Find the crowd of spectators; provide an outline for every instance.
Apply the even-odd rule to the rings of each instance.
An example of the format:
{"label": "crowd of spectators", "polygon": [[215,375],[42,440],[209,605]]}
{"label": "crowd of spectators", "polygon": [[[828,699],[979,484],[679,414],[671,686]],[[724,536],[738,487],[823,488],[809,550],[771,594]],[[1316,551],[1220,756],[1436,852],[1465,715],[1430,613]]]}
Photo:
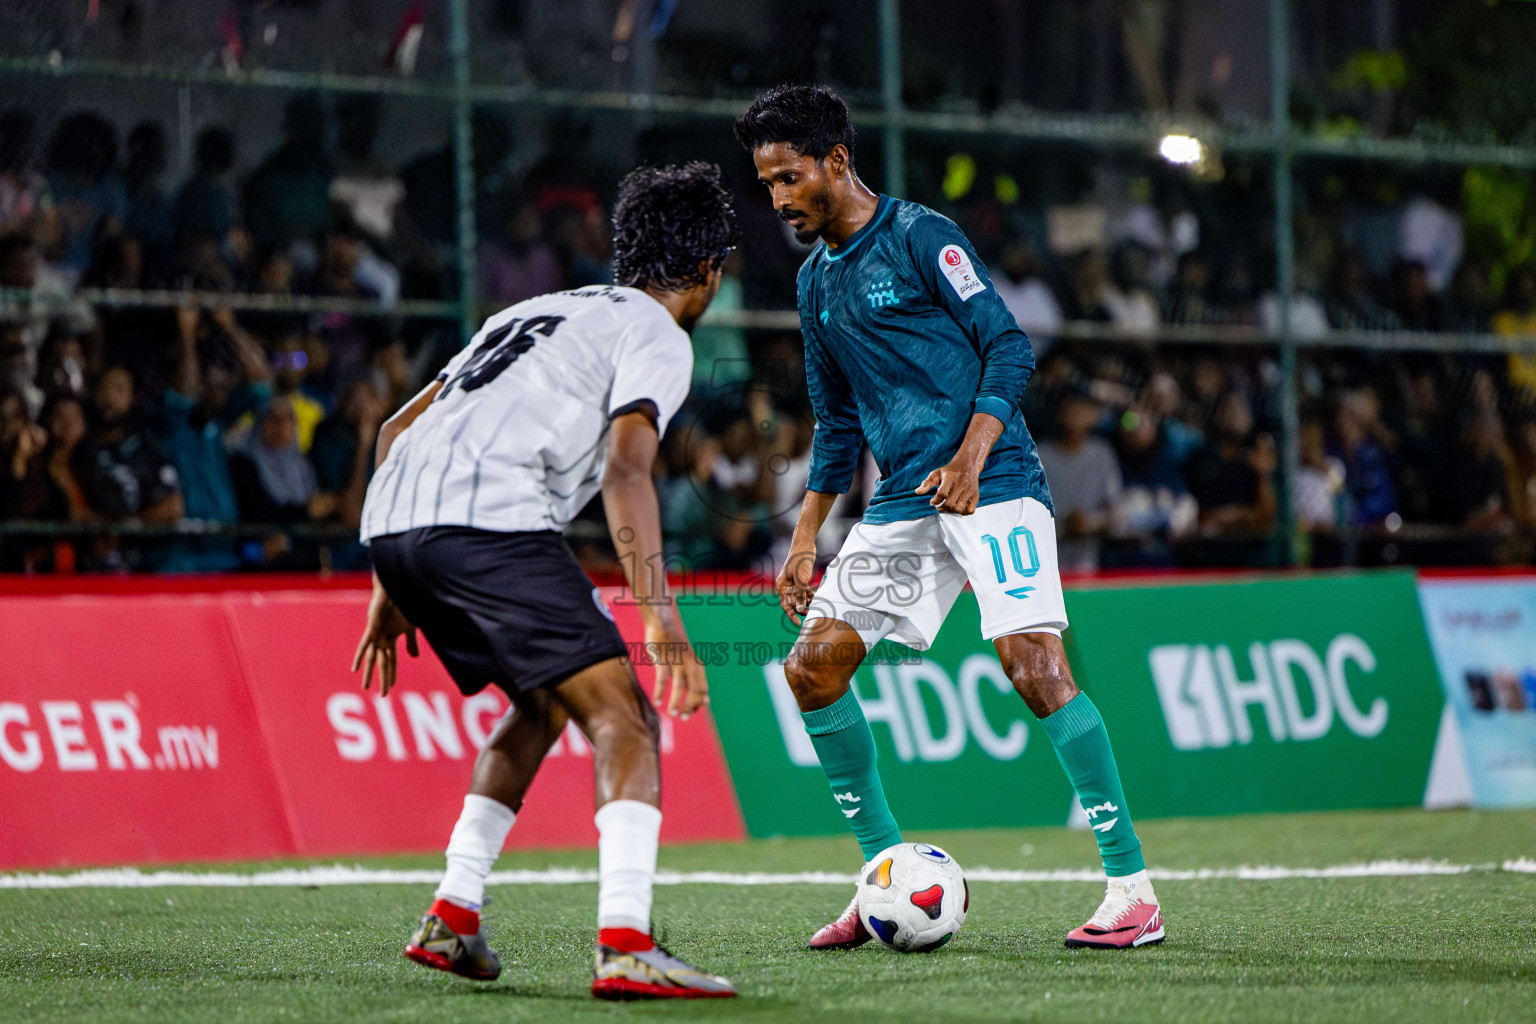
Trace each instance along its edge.
{"label": "crowd of spectators", "polygon": [[[1133,340],[1172,327],[1279,333],[1277,292],[1255,284],[1254,266],[1272,264],[1273,254],[1249,236],[1201,242],[1207,224],[1175,197],[1071,210],[1073,218],[1097,223],[1096,244],[1042,260],[1033,246],[1017,238],[1001,240],[991,275],[1033,342],[1040,368],[1025,402],[1055,499],[1063,568],[1089,571],[1104,566],[1276,564],[1285,556],[1275,529],[1283,522],[1278,468],[1282,435],[1280,373],[1274,349],[1237,345],[1144,345]],[[1304,557],[1316,565],[1373,562],[1525,562],[1536,547],[1536,356],[1528,349],[1484,356],[1422,341],[1396,349],[1358,345],[1373,332],[1492,334],[1509,337],[1536,337],[1536,265],[1496,266],[1464,243],[1462,218],[1443,180],[1427,176],[1397,204],[1320,202],[1298,217],[1297,267],[1290,326],[1301,342],[1296,477],[1289,498]],[[1112,342],[1054,341],[1066,321],[1103,323]],[[1125,194],[1150,195],[1143,182]]]}
{"label": "crowd of spectators", "polygon": [[[374,153],[383,111],[376,96],[325,103],[303,93],[288,103],[281,142],[259,159],[242,161],[236,131],[213,125],[196,134],[190,175],[169,183],[167,132],[155,121],[137,123],[122,140],[111,121],[90,111],[65,115],[43,139],[33,116],[19,109],[0,113],[0,520],[33,524],[0,535],[0,569],[34,571],[365,567],[367,553],[354,539],[379,424],[434,373],[459,342],[457,322],[382,315],[402,299],[447,299],[458,295],[453,151],[438,146],[396,167]],[[1113,202],[1044,208],[1033,222],[960,202],[948,205],[990,265],[993,283],[1033,340],[1038,366],[1025,406],[1056,499],[1063,568],[1278,563],[1285,499],[1313,563],[1528,560],[1536,530],[1536,356],[1417,354],[1323,345],[1302,348],[1298,473],[1288,497],[1280,486],[1281,406],[1273,347],[1150,343],[1167,326],[1275,331],[1279,298],[1261,282],[1272,260],[1255,225],[1219,233],[1198,205],[1130,180]],[[694,394],[665,441],[658,481],[669,554],[696,568],[761,569],[783,551],[807,477],[812,426],[797,335],[707,324],[697,330]],[[1383,216],[1317,202],[1300,216],[1292,330],[1309,342],[1339,331],[1454,331],[1536,335],[1536,267],[1497,267],[1467,246],[1454,200],[1430,187],[1410,194]],[[550,159],[513,171],[509,122],[483,109],[473,116],[480,300],[493,309],[548,291],[608,280],[608,228],[600,190]],[[716,310],[739,311],[766,277],[787,289],[794,245],[770,226],[729,263]],[[206,300],[208,294],[360,300],[372,309],[306,314]],[[870,460],[826,527],[829,548],[858,514],[877,477]],[[572,534],[588,566],[613,568],[596,507]],[[194,290],[206,298],[183,307],[133,303],[131,293],[145,289]],[[759,194],[742,194],[743,214],[763,212]]]}
{"label": "crowd of spectators", "polygon": [[[1027,402],[1056,505],[1063,569],[1082,572],[1104,567],[1281,564],[1280,407],[1274,358],[1257,350],[1192,353],[1183,358],[1128,350],[1115,354],[1061,347],[1048,354]],[[1424,354],[1381,358],[1335,350],[1303,354],[1297,470],[1289,499],[1304,558],[1315,565],[1392,563],[1444,564],[1529,562],[1536,539],[1536,409],[1531,396],[1510,387],[1497,360]]]}
{"label": "crowd of spectators", "polygon": [[[1279,332],[1279,297],[1258,282],[1272,257],[1253,236],[1202,245],[1206,222],[1178,199],[1154,205],[1144,183],[1131,182],[1120,203],[1047,211],[1037,244],[993,205],[947,207],[990,261],[992,281],[1032,340],[1038,366],[1024,403],[1056,503],[1061,565],[1069,573],[1111,568],[1280,565],[1288,558],[1279,528],[1293,521],[1301,557],[1311,564],[1527,562],[1536,548],[1536,356],[1520,351],[1480,355],[1422,343],[1399,350],[1360,345],[1361,332],[1430,332],[1536,337],[1536,267],[1496,268],[1465,246],[1456,206],[1426,188],[1382,214],[1345,206],[1309,211],[1302,219],[1291,327],[1300,340],[1297,472],[1287,497],[1279,471],[1283,444],[1281,372],[1275,347],[1243,341]],[[750,377],[720,380],[719,366],[740,364],[710,333],[687,417],[669,445],[667,508],[674,552],[694,565],[742,569],[784,549],[808,468],[810,415],[795,379],[804,377],[793,335],[757,344]],[[877,469],[867,460],[852,495],[835,512],[844,530],[876,483]],[[1222,344],[1150,342],[1172,326],[1232,333]],[[822,547],[840,540],[836,517]]]}
{"label": "crowd of spectators", "polygon": [[[286,106],[282,140],[267,155],[242,166],[236,131],[216,124],[196,134],[191,172],[182,183],[167,182],[169,138],[159,122],[141,121],[121,139],[113,122],[90,110],[65,115],[44,138],[32,113],[14,108],[0,115],[0,522],[55,525],[0,534],[0,570],[200,570],[365,566],[367,553],[354,541],[380,423],[451,356],[460,339],[457,321],[389,316],[399,300],[457,298],[456,207],[451,149],[434,148],[396,168],[373,154],[383,109],[377,96],[345,98],[329,111],[317,96],[301,93]],[[512,146],[506,119],[477,110],[473,126],[485,244],[478,283],[487,305],[501,306],[538,293],[607,278],[605,217],[595,189],[529,174],[527,195],[515,192],[503,173]],[[357,300],[314,315],[252,304],[259,297]],[[141,301],[144,291],[198,292],[185,306]]]}
{"label": "crowd of spectators", "polygon": [[[1063,342],[1043,354],[1024,405],[1056,505],[1060,567],[1069,574],[1114,569],[1282,565],[1281,406],[1274,350],[1257,347],[1204,348]],[[1289,498],[1303,561],[1313,565],[1529,563],[1536,548],[1536,401],[1510,383],[1502,359],[1428,354],[1385,357],[1342,350],[1303,352],[1297,471]],[[713,389],[700,384],[665,442],[661,497],[668,549],[682,567],[733,570],[761,569],[782,561],[808,476],[812,419],[800,392],[782,384],[802,370],[794,337],[786,334],[772,343],[754,378]],[[822,550],[833,551],[875,487],[879,474],[867,452],[851,493],[840,500],[822,536]]]}

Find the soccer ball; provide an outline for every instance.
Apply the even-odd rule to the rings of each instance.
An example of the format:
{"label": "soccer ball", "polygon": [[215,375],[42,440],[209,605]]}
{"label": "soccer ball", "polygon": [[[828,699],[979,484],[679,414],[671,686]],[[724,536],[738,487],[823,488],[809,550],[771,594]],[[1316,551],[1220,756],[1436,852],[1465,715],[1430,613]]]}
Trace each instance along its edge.
{"label": "soccer ball", "polygon": [[858,914],[866,928],[888,948],[902,952],[932,952],[942,947],[956,935],[965,919],[969,906],[968,886],[959,865],[943,849],[924,843],[899,843],[880,852],[865,866],[857,891]]}

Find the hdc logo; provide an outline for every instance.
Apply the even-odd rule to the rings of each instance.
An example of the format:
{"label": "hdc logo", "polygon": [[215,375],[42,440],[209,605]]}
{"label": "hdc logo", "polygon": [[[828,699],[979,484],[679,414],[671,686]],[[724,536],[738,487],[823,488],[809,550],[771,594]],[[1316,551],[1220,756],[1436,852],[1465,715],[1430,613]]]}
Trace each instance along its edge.
{"label": "hdc logo", "polygon": [[[1258,705],[1272,741],[1314,741],[1328,734],[1336,715],[1355,736],[1372,739],[1385,728],[1389,711],[1387,701],[1378,695],[1363,712],[1350,691],[1345,668],[1353,662],[1363,674],[1376,671],[1376,657],[1364,640],[1352,633],[1334,637],[1322,658],[1304,640],[1286,639],[1250,644],[1243,679],[1228,645],[1163,645],[1150,649],[1148,660],[1171,740],[1178,750],[1212,749],[1252,743],[1254,732],[1249,708]],[[1304,685],[1310,710],[1304,707],[1299,682]]]}
{"label": "hdc logo", "polygon": [[[993,720],[983,706],[982,693],[1011,694],[1014,690],[996,657],[977,653],[964,659],[955,679],[937,662],[925,658],[915,663],[894,665],[875,664],[861,670],[856,680],[859,701],[869,724],[886,726],[898,761],[946,762],[960,757],[972,740],[986,756],[999,761],[1014,761],[1022,755],[1028,743],[1028,732],[1019,705],[1010,718]],[[784,676],[782,661],[763,665],[764,678],[790,762],[801,767],[820,764],[796,703]],[[863,677],[865,670],[873,677],[873,693]],[[851,819],[857,812],[843,806],[843,813]]]}

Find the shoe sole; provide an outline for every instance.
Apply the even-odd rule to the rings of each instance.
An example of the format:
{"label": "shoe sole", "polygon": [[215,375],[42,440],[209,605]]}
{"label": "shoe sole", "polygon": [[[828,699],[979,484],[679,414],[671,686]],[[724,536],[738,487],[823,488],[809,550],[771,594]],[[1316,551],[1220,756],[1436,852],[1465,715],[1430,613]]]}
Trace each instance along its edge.
{"label": "shoe sole", "polygon": [[617,978],[594,980],[591,990],[594,997],[611,1001],[623,1001],[659,999],[735,998],[737,994],[733,991],[721,992],[690,988],[667,987]]}
{"label": "shoe sole", "polygon": [[1165,937],[1164,930],[1160,928],[1157,931],[1141,937],[1128,944],[1105,942],[1097,942],[1068,938],[1064,941],[1066,948],[1119,949],[1137,948],[1142,946],[1162,943]]}
{"label": "shoe sole", "polygon": [[873,937],[866,934],[858,938],[843,942],[818,945],[809,942],[806,947],[809,950],[821,951],[834,950],[850,950],[861,946],[871,941]]}
{"label": "shoe sole", "polygon": [[461,969],[449,958],[441,954],[433,952],[415,944],[411,944],[404,948],[403,955],[409,960],[423,966],[472,980],[483,981],[495,981],[499,976],[499,972],[494,974],[466,969]]}

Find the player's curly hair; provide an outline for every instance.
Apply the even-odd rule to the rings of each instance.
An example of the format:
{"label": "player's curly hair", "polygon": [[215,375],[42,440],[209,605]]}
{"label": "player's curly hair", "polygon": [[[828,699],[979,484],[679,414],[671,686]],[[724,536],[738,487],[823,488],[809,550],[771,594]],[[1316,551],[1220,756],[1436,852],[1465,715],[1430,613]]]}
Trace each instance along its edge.
{"label": "player's curly hair", "polygon": [[800,154],[821,162],[837,144],[844,144],[852,160],[855,133],[846,102],[834,91],[822,86],[780,85],[759,96],[735,122],[735,135],[740,144],[750,152],[761,146],[776,143],[786,143]]}
{"label": "player's curly hair", "polygon": [[614,236],[613,273],[617,285],[636,287],[650,285],[678,292],[703,283],[737,243],[738,232],[733,204],[722,184],[719,167],[701,161],[678,166],[640,167],[626,176],[621,185],[613,216]]}

